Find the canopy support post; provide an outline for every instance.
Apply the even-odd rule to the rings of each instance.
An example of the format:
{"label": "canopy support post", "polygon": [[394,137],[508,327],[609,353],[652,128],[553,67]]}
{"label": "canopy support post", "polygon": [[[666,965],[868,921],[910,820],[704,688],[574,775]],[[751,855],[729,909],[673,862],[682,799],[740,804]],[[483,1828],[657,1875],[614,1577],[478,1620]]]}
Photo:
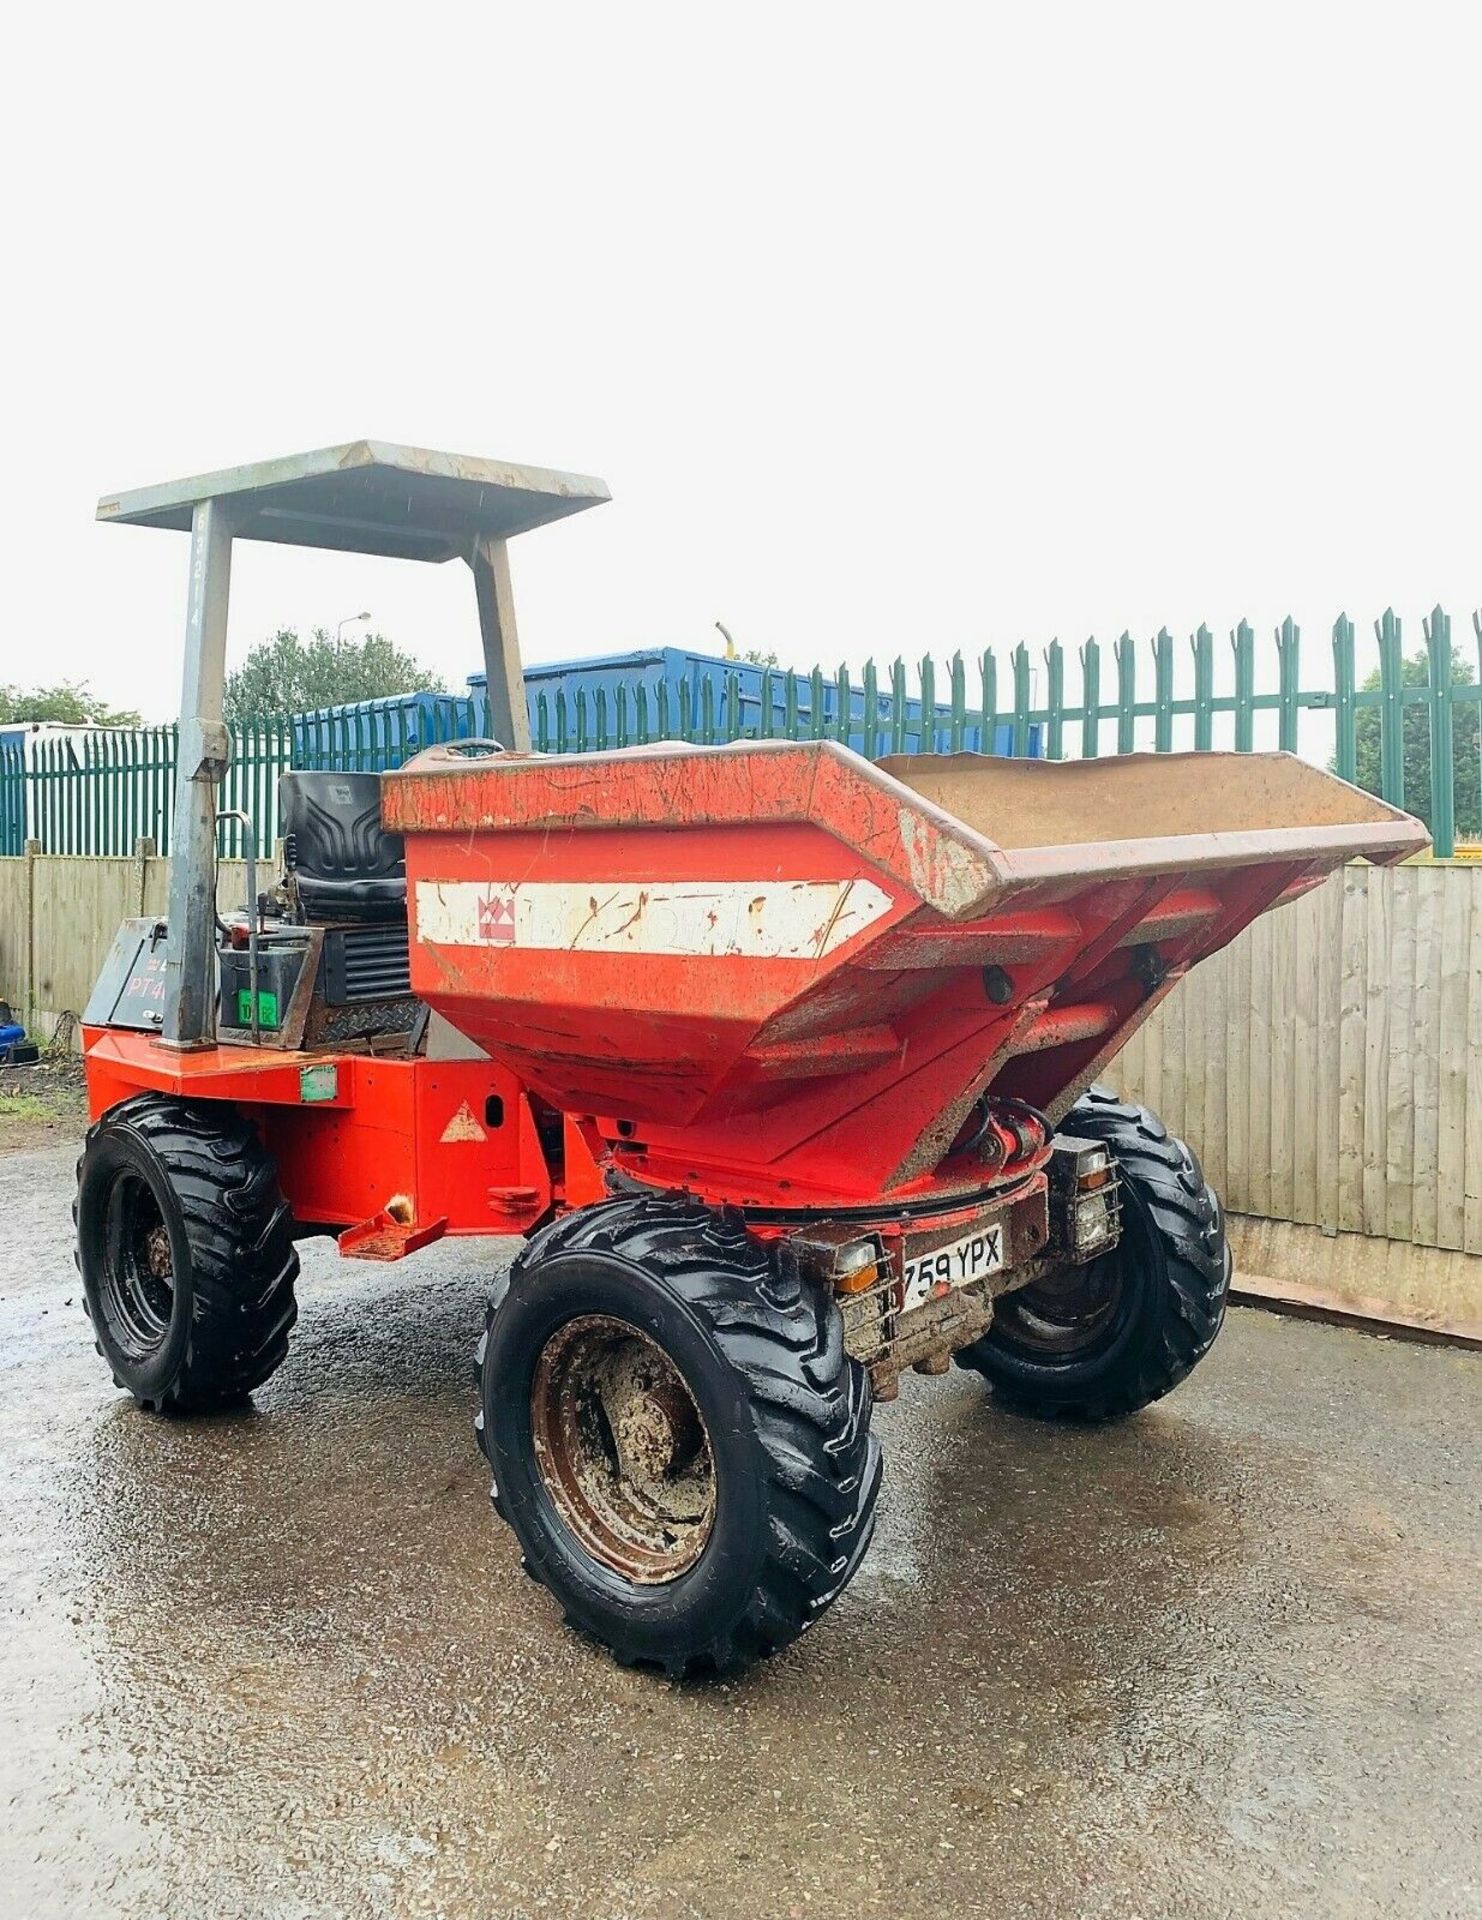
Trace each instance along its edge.
{"label": "canopy support post", "polygon": [[161,1044],[181,1051],[212,1046],[216,1036],[215,948],[216,918],[216,799],[229,759],[229,737],[223,718],[226,640],[232,535],[226,507],[219,498],[207,498],[193,505],[187,615],[167,919],[168,934]]}
{"label": "canopy support post", "polygon": [[531,752],[531,739],[506,540],[499,536],[477,535],[467,556],[474,578],[483,651],[491,733],[507,750],[524,753]]}

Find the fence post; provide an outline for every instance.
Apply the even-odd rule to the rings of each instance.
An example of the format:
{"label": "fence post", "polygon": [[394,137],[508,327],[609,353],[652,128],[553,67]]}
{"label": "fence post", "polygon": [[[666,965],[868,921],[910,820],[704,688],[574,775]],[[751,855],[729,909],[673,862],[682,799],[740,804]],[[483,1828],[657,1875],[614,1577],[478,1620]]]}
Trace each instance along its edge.
{"label": "fence post", "polygon": [[1047,704],[1049,716],[1046,740],[1046,756],[1052,760],[1063,759],[1064,691],[1064,673],[1063,650],[1058,638],[1052,640],[1045,654],[1047,677]]}
{"label": "fence post", "polygon": [[1166,626],[1160,629],[1153,642],[1155,673],[1155,750],[1164,753],[1171,751],[1173,727],[1173,644],[1171,635]]}
{"label": "fence post", "polygon": [[1133,752],[1135,748],[1135,706],[1136,702],[1135,675],[1135,647],[1129,632],[1125,631],[1114,644],[1118,686],[1118,714],[1117,751],[1119,755]]}
{"label": "fence post", "polygon": [[966,706],[965,693],[965,671],[960,649],[953,654],[950,664],[950,750],[954,754],[963,751],[965,743]]}
{"label": "fence post", "polygon": [[1288,615],[1275,633],[1279,671],[1279,725],[1278,744],[1281,750],[1292,753],[1297,752],[1300,629]]}
{"label": "fence post", "polygon": [[985,650],[980,663],[980,729],[979,750],[988,754],[996,753],[997,717],[997,677],[996,658],[991,650]]}
{"label": "fence post", "polygon": [[1334,624],[1333,636],[1335,698],[1335,769],[1340,777],[1352,783],[1356,781],[1355,635],[1352,621],[1341,613]]}
{"label": "fence post", "polygon": [[1029,749],[1029,717],[1031,698],[1031,679],[1028,648],[1021,642],[1014,650],[1011,660],[1014,683],[1014,722],[1011,746],[1015,757],[1027,757]]}
{"label": "fence post", "polygon": [[1403,723],[1402,623],[1390,608],[1375,625],[1379,642],[1381,687],[1380,722],[1381,796],[1391,804],[1403,807],[1405,802]]}
{"label": "fence post", "polygon": [[872,656],[865,663],[863,670],[863,709],[864,753],[872,760],[876,758],[879,744],[879,701],[877,667]]}
{"label": "fence post", "polygon": [[1433,854],[1440,859],[1453,857],[1455,846],[1454,772],[1451,626],[1449,616],[1437,605],[1423,627],[1428,657],[1431,784],[1431,831]]}
{"label": "fence post", "polygon": [[1254,746],[1254,633],[1248,622],[1242,619],[1231,636],[1235,660],[1235,727],[1234,742],[1237,752],[1251,752]]}
{"label": "fence post", "polygon": [[1212,631],[1202,622],[1191,640],[1194,665],[1194,746],[1196,751],[1210,751],[1213,743],[1214,664]]}
{"label": "fence post", "polygon": [[25,1024],[28,1029],[34,1025],[37,1013],[36,998],[35,875],[37,858],[41,855],[42,845],[40,839],[28,838],[23,845],[26,864],[25,910],[26,918],[25,947],[25,970],[23,988],[23,1003],[26,1009]]}
{"label": "fence post", "polygon": [[157,845],[153,836],[141,836],[136,839],[134,847],[134,857],[138,864],[138,915],[143,916],[146,911],[146,901],[149,860],[157,856]]}
{"label": "fence post", "polygon": [[1100,651],[1098,642],[1091,636],[1081,650],[1083,677],[1082,754],[1085,758],[1096,757],[1098,752],[1100,691]]}

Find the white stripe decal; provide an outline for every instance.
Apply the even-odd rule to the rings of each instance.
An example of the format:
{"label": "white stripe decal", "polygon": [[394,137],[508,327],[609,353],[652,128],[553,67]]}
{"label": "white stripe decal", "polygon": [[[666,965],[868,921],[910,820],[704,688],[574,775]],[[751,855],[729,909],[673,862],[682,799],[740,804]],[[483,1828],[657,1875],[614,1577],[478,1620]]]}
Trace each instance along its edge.
{"label": "white stripe decal", "polygon": [[826,956],[889,911],[892,897],[868,879],[814,882],[671,882],[602,884],[589,882],[499,884],[474,881],[416,881],[415,892],[416,938],[437,946],[479,947],[511,946],[543,951],[604,951],[655,955],[817,959]]}

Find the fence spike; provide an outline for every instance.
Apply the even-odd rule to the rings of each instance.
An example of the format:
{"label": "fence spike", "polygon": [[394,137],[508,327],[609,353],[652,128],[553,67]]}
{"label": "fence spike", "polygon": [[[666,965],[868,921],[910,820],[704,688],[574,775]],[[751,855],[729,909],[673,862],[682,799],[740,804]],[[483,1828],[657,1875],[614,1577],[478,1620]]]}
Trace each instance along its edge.
{"label": "fence spike", "polygon": [[876,664],[872,657],[866,660],[862,673],[863,681],[863,749],[867,758],[876,759],[879,741],[879,701]]}
{"label": "fence spike", "polygon": [[1122,754],[1135,751],[1136,694],[1136,649],[1129,632],[1125,630],[1114,644],[1114,657],[1117,669],[1118,690],[1117,713],[1117,753]]}
{"label": "fence spike", "polygon": [[979,751],[992,754],[998,752],[997,737],[998,728],[997,673],[996,656],[991,648],[984,650],[979,665],[981,690]]}
{"label": "fence spike", "polygon": [[1063,756],[1064,694],[1064,662],[1062,644],[1055,637],[1045,651],[1048,719],[1046,730],[1046,755],[1053,760],[1060,760]]}
{"label": "fence spike", "polygon": [[1027,757],[1029,750],[1029,719],[1031,700],[1031,676],[1028,647],[1021,641],[1011,653],[1011,666],[1014,682],[1014,715],[1012,741],[1012,754],[1017,757]]}
{"label": "fence spike", "polygon": [[1254,720],[1254,632],[1248,621],[1242,618],[1230,636],[1235,659],[1235,746],[1237,751],[1248,752],[1253,750]]}
{"label": "fence spike", "polygon": [[1213,744],[1214,656],[1212,631],[1202,622],[1191,639],[1194,668],[1194,746],[1196,751],[1210,751]]}
{"label": "fence spike", "polygon": [[931,655],[926,654],[920,663],[918,671],[919,696],[918,751],[935,753],[937,736],[934,665]]}
{"label": "fence spike", "polygon": [[1434,854],[1438,858],[1451,858],[1455,851],[1455,801],[1453,707],[1453,662],[1450,618],[1438,603],[1422,624],[1427,653],[1430,766],[1430,827]]}
{"label": "fence spike", "polygon": [[965,742],[966,720],[965,670],[960,648],[953,653],[949,663],[950,733],[950,749],[953,753],[962,752]]}
{"label": "fence spike", "polygon": [[1297,752],[1298,722],[1300,628],[1288,614],[1275,632],[1279,675],[1279,723],[1278,744],[1282,751]]}
{"label": "fence spike", "polygon": [[1081,650],[1083,685],[1082,724],[1082,757],[1096,757],[1098,752],[1100,709],[1100,645],[1093,636],[1088,638]]}
{"label": "fence spike", "polygon": [[897,655],[891,669],[891,750],[894,755],[905,752],[907,707],[906,690],[906,672],[903,659]]}
{"label": "fence spike", "polygon": [[1165,625],[1155,635],[1152,644],[1154,663],[1155,707],[1155,751],[1171,752],[1173,741],[1173,638]]}
{"label": "fence spike", "polygon": [[1405,802],[1403,735],[1403,653],[1402,624],[1390,606],[1375,624],[1380,656],[1380,795],[1391,804],[1403,807]]}

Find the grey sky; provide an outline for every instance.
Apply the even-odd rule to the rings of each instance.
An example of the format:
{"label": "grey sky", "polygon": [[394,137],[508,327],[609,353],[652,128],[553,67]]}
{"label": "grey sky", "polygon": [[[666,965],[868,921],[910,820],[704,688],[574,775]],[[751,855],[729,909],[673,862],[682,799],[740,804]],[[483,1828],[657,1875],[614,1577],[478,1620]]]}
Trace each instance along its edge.
{"label": "grey sky", "polygon": [[[518,544],[514,561],[526,654],[537,660],[656,641],[713,645],[715,618],[794,665],[1156,629],[1298,616],[1320,661],[1339,606],[1367,625],[1388,599],[1414,619],[1440,597],[1463,639],[1482,596],[1478,13],[1462,6],[593,7],[27,8],[8,23],[5,399],[3,680],[88,677],[101,692],[164,717],[176,704],[185,540],[91,523],[98,493],[366,434],[600,473],[616,503]],[[465,572],[246,548],[234,578],[233,656],[278,624],[330,624],[359,608],[457,682],[477,661]]]}

